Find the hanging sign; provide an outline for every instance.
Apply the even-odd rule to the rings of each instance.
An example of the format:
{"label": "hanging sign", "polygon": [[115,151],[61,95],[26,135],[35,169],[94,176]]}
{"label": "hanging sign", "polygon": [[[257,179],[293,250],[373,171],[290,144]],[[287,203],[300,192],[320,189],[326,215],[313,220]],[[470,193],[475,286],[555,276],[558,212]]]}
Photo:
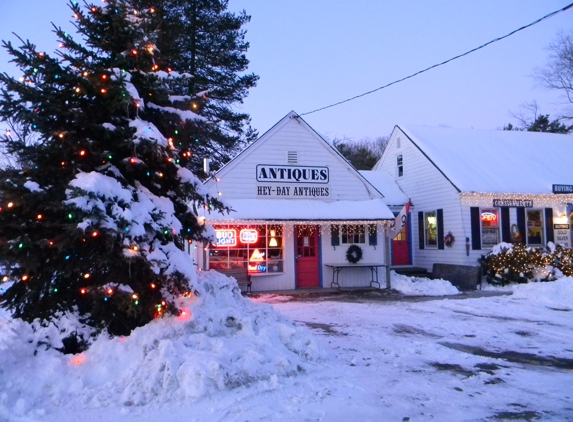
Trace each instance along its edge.
{"label": "hanging sign", "polygon": [[571,248],[571,235],[570,224],[553,224],[554,232],[554,243],[559,244],[567,248]]}
{"label": "hanging sign", "polygon": [[573,185],[569,185],[553,184],[552,186],[552,190],[554,194],[573,194]]}

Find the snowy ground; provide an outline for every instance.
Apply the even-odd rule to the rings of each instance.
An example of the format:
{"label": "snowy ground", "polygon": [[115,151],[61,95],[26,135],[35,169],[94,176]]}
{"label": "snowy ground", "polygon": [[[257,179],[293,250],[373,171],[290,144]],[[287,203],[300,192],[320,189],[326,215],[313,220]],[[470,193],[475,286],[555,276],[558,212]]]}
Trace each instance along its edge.
{"label": "snowy ground", "polygon": [[[514,287],[513,295],[468,299],[434,298],[430,300],[392,299],[378,295],[334,295],[328,298],[314,298],[268,295],[255,296],[252,301],[270,303],[278,312],[291,318],[299,324],[298,339],[314,338],[308,350],[319,349],[315,356],[299,357],[299,370],[269,375],[235,388],[205,387],[198,398],[155,401],[142,405],[126,405],[119,396],[98,407],[88,400],[67,405],[65,396],[60,397],[61,404],[26,397],[25,384],[6,378],[28,378],[29,387],[39,398],[38,386],[43,360],[53,369],[46,357],[22,358],[18,373],[0,363],[0,421],[139,421],[367,421],[467,421],[522,420],[573,421],[573,277],[551,283],[536,283]],[[260,346],[259,354],[270,360],[270,353],[287,354],[281,344],[291,348],[293,341],[278,340],[268,333],[269,351]],[[7,391],[17,385],[25,399],[15,400]],[[290,323],[279,316],[270,318],[282,327],[283,334]],[[223,341],[218,347],[240,349]],[[118,360],[116,348],[107,358]],[[272,314],[266,304],[263,313]],[[83,388],[82,393],[85,398],[90,396]],[[70,376],[67,368],[62,376]],[[72,384],[76,379],[63,380]]]}

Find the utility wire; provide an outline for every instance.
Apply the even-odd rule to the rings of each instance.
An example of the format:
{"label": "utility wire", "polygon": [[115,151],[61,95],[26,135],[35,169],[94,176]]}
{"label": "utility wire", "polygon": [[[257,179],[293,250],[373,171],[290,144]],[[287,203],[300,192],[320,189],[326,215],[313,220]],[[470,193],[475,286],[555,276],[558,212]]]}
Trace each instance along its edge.
{"label": "utility wire", "polygon": [[573,7],[573,2],[561,9],[557,10],[542,17],[531,23],[521,27],[503,36],[494,39],[484,44],[470,50],[462,54],[453,57],[440,63],[436,64],[405,77],[404,77],[372,90],[355,96],[311,111],[300,114],[301,116],[311,114],[320,111],[348,102],[373,93],[398,83],[414,77],[418,75],[470,54],[498,41],[502,40],[516,33],[532,26],[557,14],[565,11]]}

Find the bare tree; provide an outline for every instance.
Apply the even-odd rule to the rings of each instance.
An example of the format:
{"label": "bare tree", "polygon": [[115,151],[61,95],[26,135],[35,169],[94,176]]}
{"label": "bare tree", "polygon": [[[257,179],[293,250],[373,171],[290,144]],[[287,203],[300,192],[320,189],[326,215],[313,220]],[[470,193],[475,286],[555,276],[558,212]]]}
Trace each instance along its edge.
{"label": "bare tree", "polygon": [[366,138],[356,141],[345,137],[341,139],[334,139],[333,144],[344,157],[358,170],[371,170],[372,168],[381,157],[389,141],[389,137]]}
{"label": "bare tree", "polygon": [[[548,63],[543,67],[535,69],[534,74],[535,79],[544,87],[548,89],[553,89],[561,91],[563,97],[568,103],[573,104],[573,30],[568,33],[562,31],[558,33],[557,37],[549,46],[550,55]],[[573,119],[573,110],[570,108],[562,118],[569,119]]]}

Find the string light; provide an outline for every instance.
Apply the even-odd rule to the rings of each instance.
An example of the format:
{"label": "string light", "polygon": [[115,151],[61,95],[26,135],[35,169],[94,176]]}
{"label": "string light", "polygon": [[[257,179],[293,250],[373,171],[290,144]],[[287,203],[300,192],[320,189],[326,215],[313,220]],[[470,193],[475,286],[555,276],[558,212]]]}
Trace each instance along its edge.
{"label": "string light", "polygon": [[85,150],[81,150],[79,153],[80,156],[84,156],[86,153],[86,151]]}
{"label": "string light", "polygon": [[81,294],[85,294],[87,293],[87,289],[85,288],[81,288],[80,291]]}
{"label": "string light", "polygon": [[103,88],[99,91],[103,94],[107,93],[107,90],[104,88]]}
{"label": "string light", "polygon": [[29,278],[28,275],[23,275],[21,278],[22,281],[24,282],[28,281]]}
{"label": "string light", "polygon": [[44,217],[43,216],[42,214],[38,214],[37,217],[38,220],[40,220]]}
{"label": "string light", "polygon": [[13,202],[9,202],[7,205],[8,208],[12,208],[14,205],[14,203]]}
{"label": "string light", "polygon": [[90,278],[90,274],[89,273],[85,273],[83,276],[84,279],[88,279]]}

